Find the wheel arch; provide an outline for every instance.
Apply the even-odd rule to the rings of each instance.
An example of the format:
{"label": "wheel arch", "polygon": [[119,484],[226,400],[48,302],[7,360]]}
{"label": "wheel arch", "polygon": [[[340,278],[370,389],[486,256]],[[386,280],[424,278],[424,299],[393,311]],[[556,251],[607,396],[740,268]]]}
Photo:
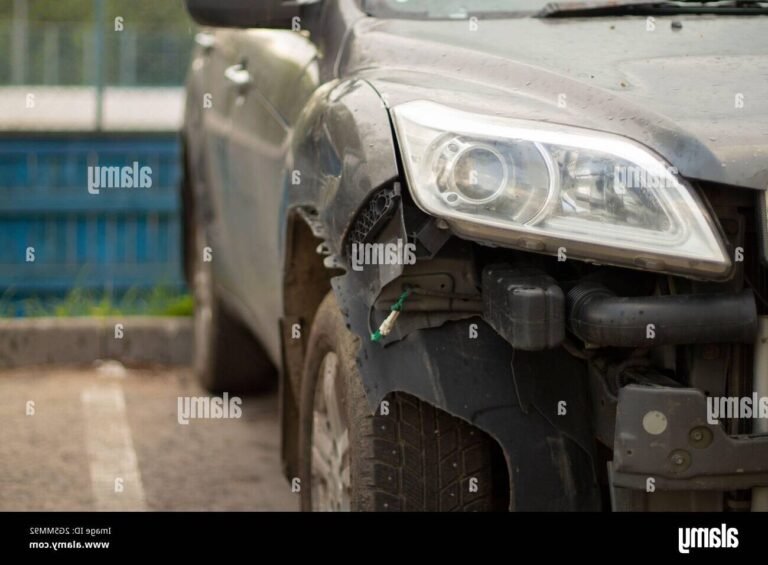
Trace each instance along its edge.
{"label": "wheel arch", "polygon": [[584,363],[560,349],[537,352],[516,351],[479,316],[446,323],[439,327],[416,330],[402,339],[384,346],[369,339],[367,329],[369,310],[366,291],[348,274],[333,279],[334,290],[349,326],[361,339],[357,362],[370,408],[373,412],[387,395],[396,391],[411,395],[449,414],[464,420],[488,434],[503,450],[509,478],[510,509],[528,511],[556,511],[599,510],[601,505],[591,424],[586,369]]}
{"label": "wheel arch", "polygon": [[305,343],[316,310],[326,293],[331,290],[330,278],[340,273],[332,267],[341,264],[343,242],[348,229],[360,209],[376,189],[398,177],[398,167],[393,136],[386,107],[374,88],[364,80],[350,79],[333,81],[318,88],[296,121],[286,162],[282,200],[279,246],[283,267],[283,313],[280,324],[282,366],[280,382],[280,394],[283,466],[287,478],[296,477],[298,431],[296,426],[298,387],[304,357]]}

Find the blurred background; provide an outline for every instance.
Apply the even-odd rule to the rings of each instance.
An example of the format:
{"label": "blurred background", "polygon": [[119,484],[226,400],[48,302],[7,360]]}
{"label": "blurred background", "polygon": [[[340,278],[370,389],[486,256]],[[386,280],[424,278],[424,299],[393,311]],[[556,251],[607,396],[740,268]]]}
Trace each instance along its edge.
{"label": "blurred background", "polygon": [[[182,0],[0,0],[0,101],[0,317],[148,314],[153,315],[191,315],[193,303],[182,281],[178,184],[180,173],[178,133],[183,113],[183,86],[195,31]],[[88,189],[89,167],[131,166],[135,162],[151,168],[152,188],[110,188],[93,195]]]}
{"label": "blurred background", "polygon": [[[241,417],[222,419],[202,418],[183,426],[177,414],[181,400],[209,395],[192,377],[193,302],[182,278],[179,183],[181,173],[179,134],[183,113],[185,76],[196,31],[181,0],[0,0],[0,379],[0,510],[287,510],[297,508],[297,498],[281,474],[278,409],[275,393],[245,399]],[[152,187],[135,187],[120,176],[117,187],[105,188],[103,170],[136,171],[148,169]]]}

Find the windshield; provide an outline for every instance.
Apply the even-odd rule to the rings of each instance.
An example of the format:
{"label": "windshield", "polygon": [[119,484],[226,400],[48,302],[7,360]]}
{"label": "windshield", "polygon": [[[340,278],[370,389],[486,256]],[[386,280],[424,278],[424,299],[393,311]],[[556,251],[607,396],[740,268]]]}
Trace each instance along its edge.
{"label": "windshield", "polygon": [[364,0],[363,5],[366,12],[376,17],[387,18],[438,19],[465,19],[469,17],[489,18],[531,13],[540,11],[551,0]]}

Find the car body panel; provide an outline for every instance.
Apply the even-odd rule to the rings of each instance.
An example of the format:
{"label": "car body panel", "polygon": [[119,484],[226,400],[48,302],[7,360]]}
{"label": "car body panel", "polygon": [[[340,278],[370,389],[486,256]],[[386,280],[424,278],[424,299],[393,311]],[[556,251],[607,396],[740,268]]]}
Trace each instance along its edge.
{"label": "car body panel", "polygon": [[[653,31],[646,31],[647,19],[635,17],[545,19],[527,18],[479,21],[477,31],[470,31],[467,21],[360,20],[344,56],[342,75],[364,76],[373,82],[391,106],[414,99],[428,99],[483,113],[566,124],[624,135],[657,151],[686,177],[763,190],[768,186],[768,56],[767,17],[707,16],[655,17]],[[682,22],[682,30],[672,30],[671,22]]]}
{"label": "car body panel", "polygon": [[300,34],[281,30],[247,30],[237,35],[238,61],[250,75],[251,84],[240,89],[230,112],[231,127],[228,142],[228,168],[232,178],[228,199],[227,224],[233,246],[228,252],[234,254],[241,268],[234,289],[250,312],[251,322],[275,362],[278,358],[279,340],[276,323],[282,312],[281,291],[281,257],[276,242],[280,224],[280,211],[283,187],[290,173],[285,166],[292,128],[307,100],[317,88],[316,51],[312,43]]}
{"label": "car body panel", "polygon": [[365,81],[353,80],[335,82],[320,90],[297,126],[292,148],[290,169],[301,172],[301,183],[287,184],[285,208],[303,207],[317,211],[317,218],[324,231],[318,235],[327,243],[332,254],[341,254],[343,237],[358,210],[375,189],[397,178],[398,171],[394,140],[386,107],[374,89]]}

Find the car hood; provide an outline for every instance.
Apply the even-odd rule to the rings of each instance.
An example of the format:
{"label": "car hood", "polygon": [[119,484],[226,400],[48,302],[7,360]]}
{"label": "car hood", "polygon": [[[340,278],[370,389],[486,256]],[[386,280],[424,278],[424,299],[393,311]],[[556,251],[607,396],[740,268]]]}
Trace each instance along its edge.
{"label": "car hood", "polygon": [[[643,17],[480,20],[474,32],[469,21],[362,20],[356,25],[339,63],[339,75],[361,77],[371,82],[390,106],[416,99],[427,99],[472,111],[573,125],[627,136],[655,150],[690,178],[758,189],[768,188],[768,18],[760,16],[678,16],[647,19]],[[681,23],[683,28],[673,29],[672,21]]]}

